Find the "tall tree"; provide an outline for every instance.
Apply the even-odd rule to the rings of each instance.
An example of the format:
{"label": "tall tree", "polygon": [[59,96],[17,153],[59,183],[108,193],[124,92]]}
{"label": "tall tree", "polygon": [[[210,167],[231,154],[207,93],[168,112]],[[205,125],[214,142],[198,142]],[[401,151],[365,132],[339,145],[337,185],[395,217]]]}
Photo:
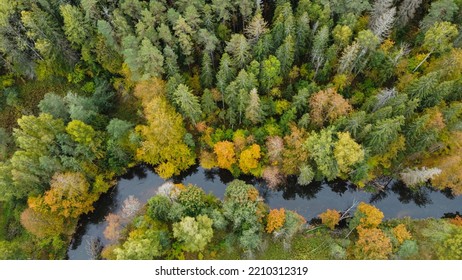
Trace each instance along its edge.
{"label": "tall tree", "polygon": [[194,125],[200,120],[202,112],[198,97],[194,95],[188,87],[183,84],[179,84],[173,95],[173,99],[175,103],[180,109],[184,116],[188,118]]}

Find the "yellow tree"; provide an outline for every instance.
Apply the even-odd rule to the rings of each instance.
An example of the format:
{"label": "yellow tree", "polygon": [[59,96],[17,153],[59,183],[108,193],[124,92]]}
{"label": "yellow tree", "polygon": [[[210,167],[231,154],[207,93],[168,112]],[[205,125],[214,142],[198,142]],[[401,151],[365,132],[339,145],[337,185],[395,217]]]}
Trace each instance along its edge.
{"label": "yellow tree", "polygon": [[322,223],[332,230],[334,229],[336,225],[338,225],[339,222],[341,217],[340,213],[336,210],[327,209],[327,210],[319,215],[319,216],[321,219]]}
{"label": "yellow tree", "polygon": [[90,185],[85,178],[83,174],[74,172],[68,172],[66,173],[56,173],[53,177],[50,184],[51,186],[50,190],[46,192],[43,198],[44,203],[48,206],[51,212],[66,218],[77,218],[82,214],[87,213],[93,210],[93,203],[99,197],[95,195],[90,194]]}
{"label": "yellow tree", "polygon": [[260,152],[261,152],[260,146],[257,144],[253,144],[248,148],[243,151],[240,155],[239,162],[239,166],[241,170],[245,173],[250,173],[254,171],[258,168],[259,164],[259,160],[261,156]]}
{"label": "yellow tree", "polygon": [[341,132],[337,133],[339,141],[335,145],[334,152],[334,156],[337,162],[340,171],[343,175],[347,175],[351,171],[351,167],[357,163],[364,160],[364,151],[360,144],[356,143],[351,137],[349,132]]}
{"label": "yellow tree", "polygon": [[358,235],[359,237],[355,244],[353,251],[355,258],[360,259],[370,259],[375,260],[388,259],[388,257],[392,252],[392,244],[390,239],[385,235],[383,231],[377,228],[364,228],[360,226],[358,229]]}
{"label": "yellow tree", "polygon": [[230,170],[233,164],[236,163],[236,158],[234,149],[234,145],[232,142],[226,141],[219,141],[221,142],[217,142],[214,146],[214,151],[217,157],[217,159],[218,167]]}
{"label": "yellow tree", "polygon": [[376,228],[382,221],[385,215],[379,209],[372,205],[362,202],[358,206],[354,216],[350,223],[350,228],[357,228],[361,227],[364,228]]}
{"label": "yellow tree", "polygon": [[280,208],[279,210],[277,209],[272,209],[269,213],[267,219],[266,232],[271,233],[276,230],[282,228],[285,222],[286,213],[284,208]]}
{"label": "yellow tree", "polygon": [[195,153],[184,143],[184,137],[186,133],[182,118],[167,101],[165,95],[165,82],[159,79],[154,79],[137,84],[135,90],[135,95],[141,100],[145,117],[147,121],[147,125],[138,125],[135,129],[143,140],[137,151],[136,157],[140,160],[153,165],[157,165],[156,172],[163,178],[168,178],[174,175],[178,175],[181,171],[186,169],[195,163]]}

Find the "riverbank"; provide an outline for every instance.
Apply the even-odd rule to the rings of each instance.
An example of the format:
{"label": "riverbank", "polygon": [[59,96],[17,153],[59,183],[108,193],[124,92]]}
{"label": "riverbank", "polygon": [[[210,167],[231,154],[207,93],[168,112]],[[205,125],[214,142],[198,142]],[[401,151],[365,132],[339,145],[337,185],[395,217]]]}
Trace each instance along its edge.
{"label": "riverbank", "polygon": [[[307,222],[298,233],[294,235],[290,245],[274,238],[272,234],[261,234],[261,247],[254,251],[246,253],[226,237],[226,231],[215,230],[207,249],[198,254],[184,253],[183,257],[189,259],[237,259],[249,257],[257,259],[333,259],[354,258],[351,251],[358,237],[357,229],[348,228],[347,219],[343,219],[333,231],[322,225],[318,215],[329,209],[346,210],[354,203],[373,203],[383,214],[384,221],[379,228],[388,235],[393,236],[391,232],[393,227],[402,222],[411,235],[419,238],[414,240],[404,248],[414,251],[423,252],[421,256],[402,252],[398,254],[398,244],[393,245],[394,251],[390,258],[394,259],[411,258],[434,259],[438,258],[434,249],[444,243],[440,237],[438,242],[429,237],[426,232],[445,227],[447,222],[438,218],[453,217],[460,209],[461,197],[452,197],[425,187],[418,192],[406,192],[405,187],[395,184],[384,190],[379,200],[376,194],[358,190],[344,182],[314,185],[301,188],[294,185],[286,190],[273,191],[251,178],[246,179],[253,183],[267,209],[283,209],[301,214]],[[115,188],[110,190],[94,207],[98,210],[82,218],[78,229],[69,248],[68,259],[92,259],[90,247],[96,241],[98,246],[114,249],[117,242],[126,240],[136,228],[132,224],[143,224],[146,216],[146,205],[137,217],[122,221],[122,226],[118,231],[116,240],[111,240],[106,232],[111,223],[109,216],[114,215],[121,217],[127,200],[131,197],[140,203],[139,208],[159,192],[159,188],[165,182],[147,167],[139,165],[121,178]],[[185,185],[192,184],[200,186],[211,199],[215,197],[223,200],[230,177],[219,170],[207,170],[197,167],[181,177],[175,178],[175,182]],[[118,258],[106,251],[106,258]],[[167,228],[172,228],[172,222],[167,222]],[[449,230],[443,239],[453,234]],[[350,216],[354,216],[351,210]]]}

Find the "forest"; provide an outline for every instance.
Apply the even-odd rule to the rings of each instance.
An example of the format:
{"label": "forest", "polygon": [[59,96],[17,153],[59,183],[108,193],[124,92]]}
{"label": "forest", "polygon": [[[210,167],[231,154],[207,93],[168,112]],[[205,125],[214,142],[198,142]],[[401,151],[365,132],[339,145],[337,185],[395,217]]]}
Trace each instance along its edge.
{"label": "forest", "polygon": [[[199,187],[169,184],[143,206],[133,202],[123,216],[107,216],[108,226],[105,233],[114,244],[97,252],[94,258],[119,259],[288,258],[377,259],[429,258],[462,259],[462,218],[384,221],[380,209],[360,202],[355,209],[327,209],[318,225],[310,225],[297,213],[283,209],[268,209],[255,188],[238,179],[247,175],[263,179],[269,189],[276,190],[291,178],[306,189],[315,181],[347,180],[358,187],[372,191],[380,189],[382,180],[401,180],[411,191],[427,186],[462,196],[462,0],[177,0],[0,0],[0,259],[63,259],[81,216],[95,211],[96,203],[132,167],[145,163],[166,181],[198,163],[204,169],[225,169],[236,179],[228,185],[223,202]],[[321,240],[331,240],[326,254],[316,254]]]}

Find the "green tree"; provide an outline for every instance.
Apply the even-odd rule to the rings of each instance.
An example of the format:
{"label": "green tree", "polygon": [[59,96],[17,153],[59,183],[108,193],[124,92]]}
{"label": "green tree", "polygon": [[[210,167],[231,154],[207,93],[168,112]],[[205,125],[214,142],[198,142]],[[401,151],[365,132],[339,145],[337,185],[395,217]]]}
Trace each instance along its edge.
{"label": "green tree", "polygon": [[239,68],[243,68],[250,60],[251,56],[250,51],[250,46],[247,40],[244,35],[240,34],[233,34],[230,40],[227,44],[225,50],[228,53],[232,56],[234,64],[235,65]]}
{"label": "green tree", "polygon": [[317,169],[321,175],[330,181],[334,179],[338,176],[339,168],[334,156],[334,150],[335,144],[333,138],[333,134],[332,130],[328,129],[322,129],[319,134],[314,132],[308,137],[305,143],[306,147],[310,154],[310,158],[312,158],[316,164]]}
{"label": "green tree", "polygon": [[280,62],[281,64],[281,72],[285,75],[287,74],[292,67],[293,61],[294,63],[295,49],[295,44],[294,40],[291,35],[288,35],[284,40],[283,44],[278,48],[276,52],[276,56]]}
{"label": "green tree", "polygon": [[454,0],[439,0],[432,2],[427,14],[420,23],[420,28],[425,32],[428,30],[438,22],[449,22],[453,20],[459,9],[458,5],[456,4]]}
{"label": "green tree", "polygon": [[458,34],[457,27],[453,24],[449,22],[443,21],[445,22],[437,22],[432,25],[425,34],[424,41],[422,47],[429,52],[422,61],[417,65],[413,71],[414,72],[434,53],[443,53],[449,51],[452,47],[452,42]]}
{"label": "green tree", "polygon": [[153,229],[144,230],[141,229],[130,232],[128,239],[124,242],[120,248],[116,248],[114,251],[118,260],[152,260],[157,258],[161,256],[163,252],[164,247],[163,246],[167,239],[167,235],[166,232]]}
{"label": "green tree", "polygon": [[366,141],[367,145],[371,150],[372,154],[381,154],[387,151],[389,146],[398,139],[401,130],[404,123],[404,116],[398,116],[398,117],[379,120],[373,127],[371,132],[367,136]]}
{"label": "green tree", "polygon": [[270,89],[276,86],[278,86],[282,83],[281,72],[281,64],[279,60],[274,56],[270,55],[267,59],[262,62],[262,64],[260,76],[260,80],[261,86],[264,92],[269,92]]}
{"label": "green tree", "polygon": [[205,215],[200,215],[195,218],[191,217],[186,217],[182,218],[180,222],[173,224],[173,236],[179,240],[182,244],[183,249],[188,252],[195,252],[202,251],[211,240],[213,236],[213,231],[212,226],[213,222],[210,218]]}
{"label": "green tree", "polygon": [[60,6],[61,14],[63,18],[64,24],[63,28],[67,38],[72,43],[78,46],[85,44],[87,39],[90,34],[91,27],[88,23],[82,11],[78,7],[68,4]]}
{"label": "green tree", "polygon": [[184,116],[188,118],[194,125],[201,119],[202,112],[198,97],[194,95],[188,87],[183,84],[179,84],[173,95],[173,99],[175,103],[180,109]]}
{"label": "green tree", "polygon": [[70,118],[69,111],[67,105],[62,97],[53,93],[47,93],[38,105],[39,109],[40,109],[41,113],[46,113],[52,115],[54,118],[59,119],[63,119],[61,120],[66,121]]}
{"label": "green tree", "polygon": [[143,66],[143,74],[142,79],[148,79],[152,77],[156,77],[160,76],[165,72],[163,67],[164,63],[164,58],[162,54],[157,47],[153,45],[149,39],[146,38],[142,40],[141,45],[139,52],[139,56],[140,62]]}

